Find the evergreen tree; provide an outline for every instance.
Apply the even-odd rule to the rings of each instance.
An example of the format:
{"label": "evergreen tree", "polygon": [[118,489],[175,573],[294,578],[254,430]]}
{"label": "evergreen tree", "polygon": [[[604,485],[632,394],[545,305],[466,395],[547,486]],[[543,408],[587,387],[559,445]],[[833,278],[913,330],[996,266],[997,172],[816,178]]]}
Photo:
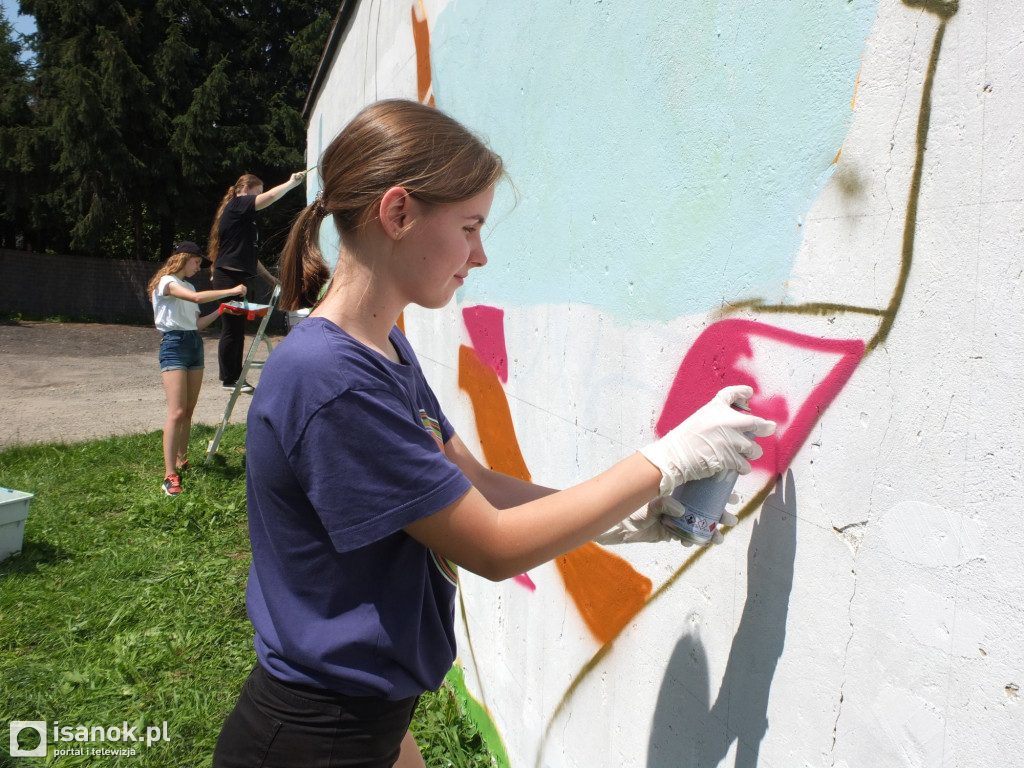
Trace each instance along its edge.
{"label": "evergreen tree", "polygon": [[41,191],[44,174],[41,168],[33,130],[34,106],[30,65],[22,58],[26,50],[0,7],[0,172],[0,247],[26,247],[32,243],[32,229],[40,223],[32,216],[39,213],[38,207],[33,211],[33,201],[38,199],[36,192]]}
{"label": "evergreen tree", "polygon": [[49,147],[50,186],[44,202],[64,215],[69,245],[78,252],[120,257],[161,258],[175,239],[185,237],[203,242],[223,191],[243,172],[257,173],[270,186],[302,166],[304,134],[300,111],[337,4],[308,0],[21,0],[22,10],[36,17],[36,119],[34,130],[38,146]]}

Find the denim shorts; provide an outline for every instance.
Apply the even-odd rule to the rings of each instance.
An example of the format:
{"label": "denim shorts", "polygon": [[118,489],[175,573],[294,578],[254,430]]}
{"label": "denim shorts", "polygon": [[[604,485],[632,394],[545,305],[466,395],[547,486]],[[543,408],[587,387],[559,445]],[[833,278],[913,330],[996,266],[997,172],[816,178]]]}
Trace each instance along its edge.
{"label": "denim shorts", "polygon": [[204,368],[204,351],[202,339],[198,331],[183,331],[177,330],[164,332],[160,346],[159,357],[161,372],[176,370],[200,370]]}

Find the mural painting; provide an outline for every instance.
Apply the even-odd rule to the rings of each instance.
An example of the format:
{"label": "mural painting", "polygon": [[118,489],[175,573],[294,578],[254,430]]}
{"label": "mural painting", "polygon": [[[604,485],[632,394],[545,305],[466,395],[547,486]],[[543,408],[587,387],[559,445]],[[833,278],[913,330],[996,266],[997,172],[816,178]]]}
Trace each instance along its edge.
{"label": "mural painting", "polygon": [[[741,480],[740,523],[718,549],[683,549],[674,545],[585,546],[502,587],[464,579],[460,590],[462,677],[503,765],[637,765],[641,753],[649,766],[811,764],[798,723],[811,723],[821,765],[844,765],[851,754],[880,760],[922,722],[909,682],[887,693],[878,710],[894,716],[874,754],[859,738],[867,705],[847,703],[863,686],[844,684],[847,660],[858,652],[856,555],[868,532],[867,521],[823,515],[821,476],[813,466],[827,434],[871,425],[871,412],[854,413],[845,401],[862,402],[906,317],[907,290],[921,261],[918,234],[938,75],[948,28],[962,16],[958,2],[937,0],[805,0],[774,9],[769,22],[742,3],[548,3],[529,8],[498,2],[435,2],[409,6],[414,77],[396,91],[446,110],[480,132],[505,157],[513,183],[495,203],[487,247],[492,263],[461,290],[447,320],[409,319],[409,335],[425,349],[445,396],[465,398],[453,421],[464,436],[475,433],[482,456],[494,469],[555,486],[578,479],[678,424],[725,384],[751,384],[753,411],[780,423],[752,474]],[[826,219],[855,222],[870,207],[874,168],[885,174],[884,192],[901,191],[870,250],[830,237]],[[797,660],[789,630],[804,623],[807,603],[827,604],[845,565],[836,551],[850,557],[850,595],[796,641],[796,649],[823,648]],[[926,739],[895,765],[926,765],[955,746]],[[791,670],[809,663],[822,687],[804,701]],[[891,158],[871,166],[862,162],[873,131],[890,144]],[[798,549],[804,536],[820,544],[823,529],[845,548],[819,556]],[[885,106],[878,73],[899,79],[900,98]],[[909,119],[914,125],[898,154],[896,131]],[[874,112],[857,107],[866,86]],[[914,526],[925,512],[916,506],[905,518]]]}

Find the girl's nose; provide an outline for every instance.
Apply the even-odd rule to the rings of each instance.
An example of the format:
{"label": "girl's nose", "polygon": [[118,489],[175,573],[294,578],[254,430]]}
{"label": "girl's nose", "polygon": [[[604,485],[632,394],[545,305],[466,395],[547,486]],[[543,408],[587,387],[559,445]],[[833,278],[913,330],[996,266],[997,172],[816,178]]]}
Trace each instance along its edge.
{"label": "girl's nose", "polygon": [[481,244],[471,252],[469,263],[471,268],[484,266],[489,261]]}

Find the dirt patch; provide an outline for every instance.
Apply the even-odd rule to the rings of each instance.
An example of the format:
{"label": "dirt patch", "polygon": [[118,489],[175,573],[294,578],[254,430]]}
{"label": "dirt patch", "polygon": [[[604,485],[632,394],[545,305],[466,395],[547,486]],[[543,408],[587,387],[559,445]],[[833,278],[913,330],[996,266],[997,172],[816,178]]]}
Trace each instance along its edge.
{"label": "dirt patch", "polygon": [[[118,325],[37,322],[0,323],[0,447],[23,443],[80,441],[115,435],[161,430],[166,416],[166,405],[157,358],[160,336],[156,328]],[[203,332],[206,372],[193,422],[215,426],[222,418],[231,393],[222,390],[217,375],[217,346],[219,327]],[[245,423],[250,397],[241,395],[234,408],[229,423]],[[252,370],[247,379],[256,385],[260,371]],[[267,350],[263,344],[256,359],[265,359]],[[273,345],[282,337],[270,336]]]}

